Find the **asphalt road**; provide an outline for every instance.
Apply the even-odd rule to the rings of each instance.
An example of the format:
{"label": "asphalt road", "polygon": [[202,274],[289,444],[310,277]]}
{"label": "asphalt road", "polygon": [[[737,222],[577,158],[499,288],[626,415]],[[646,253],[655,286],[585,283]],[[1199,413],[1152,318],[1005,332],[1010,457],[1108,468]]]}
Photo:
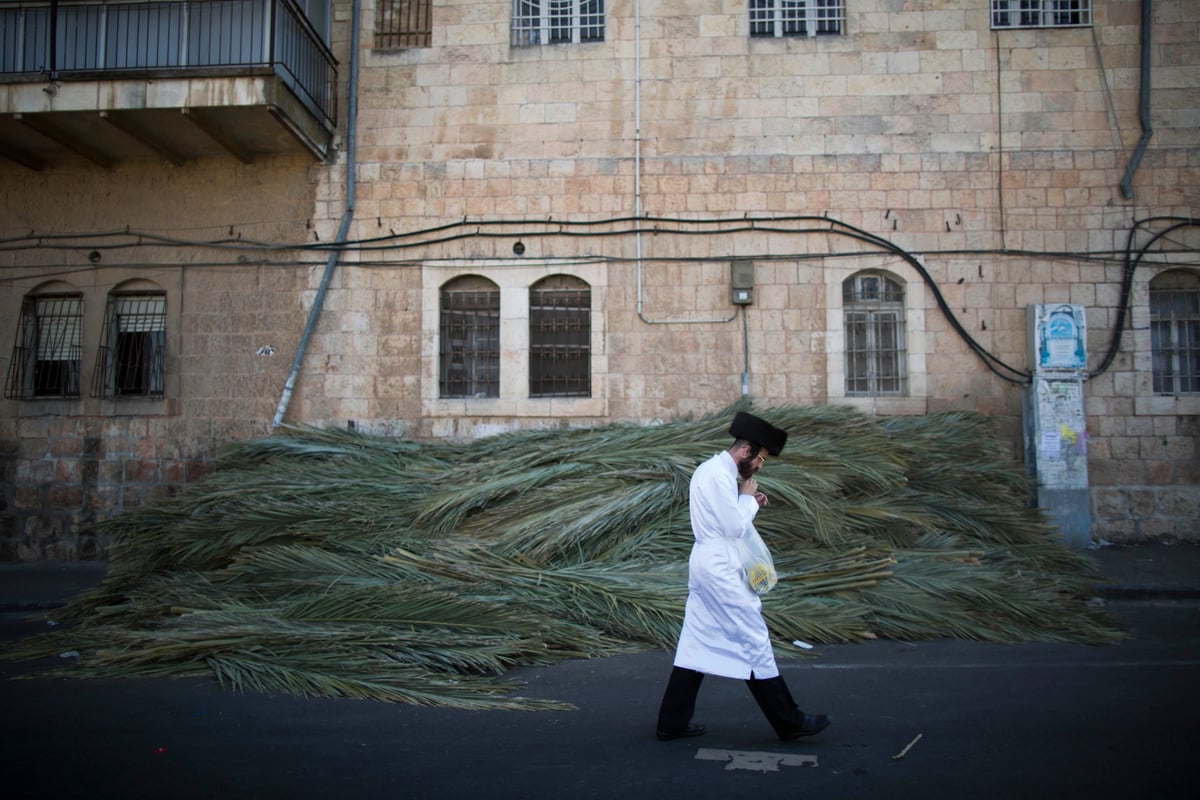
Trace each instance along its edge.
{"label": "asphalt road", "polygon": [[[170,798],[388,798],[685,798],[692,800],[738,797],[906,800],[912,798],[1191,799],[1200,780],[1200,598],[1109,602],[1134,637],[1111,647],[1033,644],[1011,646],[944,640],[912,644],[887,641],[815,648],[810,656],[780,661],[788,682],[805,711],[833,714],[835,724],[823,734],[791,745],[777,742],[742,682],[709,678],[702,689],[696,719],[710,729],[703,737],[662,743],[654,740],[654,716],[671,664],[666,651],[575,662],[515,674],[527,683],[521,694],[570,701],[578,710],[563,712],[468,712],[356,701],[234,694],[207,680],[83,680],[36,677],[59,659],[26,663],[0,662],[2,764],[7,798]],[[45,627],[11,611],[0,615],[0,638],[10,640]]]}

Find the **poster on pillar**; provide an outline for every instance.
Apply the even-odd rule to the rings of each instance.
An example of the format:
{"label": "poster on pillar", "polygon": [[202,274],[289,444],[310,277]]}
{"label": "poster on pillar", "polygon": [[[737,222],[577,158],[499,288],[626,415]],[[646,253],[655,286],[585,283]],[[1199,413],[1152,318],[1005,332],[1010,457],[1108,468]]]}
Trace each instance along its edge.
{"label": "poster on pillar", "polygon": [[1073,304],[1046,304],[1030,306],[1030,319],[1032,326],[1030,340],[1035,346],[1033,357],[1035,370],[1083,370],[1086,366],[1086,318],[1084,306]]}
{"label": "poster on pillar", "polygon": [[1035,383],[1037,417],[1036,444],[1038,481],[1042,486],[1059,489],[1084,489],[1088,488],[1086,422],[1083,408],[1082,383],[1077,380],[1055,380],[1037,377]]}

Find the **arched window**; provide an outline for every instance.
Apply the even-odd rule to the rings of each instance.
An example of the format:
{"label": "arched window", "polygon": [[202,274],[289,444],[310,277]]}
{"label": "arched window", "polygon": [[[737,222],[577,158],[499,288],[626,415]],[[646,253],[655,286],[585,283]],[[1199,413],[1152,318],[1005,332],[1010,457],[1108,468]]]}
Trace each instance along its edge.
{"label": "arched window", "polygon": [[83,298],[79,293],[46,289],[24,297],[4,394],[8,399],[79,398],[82,344]]}
{"label": "arched window", "polygon": [[1153,391],[1157,394],[1171,395],[1200,393],[1200,275],[1184,270],[1170,270],[1155,277],[1150,281],[1149,298],[1153,368]]}
{"label": "arched window", "polygon": [[847,397],[904,395],[907,391],[905,318],[904,313],[904,287],[895,279],[882,273],[864,272],[852,276],[843,282],[843,300],[846,344],[845,391]]}
{"label": "arched window", "polygon": [[441,398],[486,397],[499,397],[500,371],[500,292],[495,283],[478,276],[464,276],[445,283],[440,292],[439,341],[439,390]]}
{"label": "arched window", "polygon": [[591,397],[591,289],[585,281],[571,276],[555,275],[541,280],[530,288],[529,303],[530,337],[530,364],[529,387],[530,397]]}
{"label": "arched window", "polygon": [[166,296],[164,292],[148,288],[129,288],[108,294],[103,330],[92,380],[92,396],[97,397],[160,397],[164,396],[166,353]]}

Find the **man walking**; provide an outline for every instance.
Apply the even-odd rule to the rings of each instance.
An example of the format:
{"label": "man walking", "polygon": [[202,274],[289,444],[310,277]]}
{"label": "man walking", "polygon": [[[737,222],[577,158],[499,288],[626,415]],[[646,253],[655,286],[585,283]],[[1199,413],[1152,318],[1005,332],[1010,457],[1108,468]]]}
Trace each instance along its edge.
{"label": "man walking", "polygon": [[737,412],[728,433],[736,440],[731,447],[697,467],[690,482],[689,513],[695,541],[689,562],[689,594],[673,668],[658,714],[657,736],[660,741],[701,735],[706,728],[691,722],[700,685],[705,674],[745,680],[764,715],[780,738],[786,741],[818,733],[830,724],[829,716],[806,714],[798,708],[778,670],[758,595],[750,589],[743,569],[737,540],[752,531],[752,520],[769,499],[759,490],[754,475],[763,465],[767,454],[778,456],[787,441],[787,432],[747,412]]}

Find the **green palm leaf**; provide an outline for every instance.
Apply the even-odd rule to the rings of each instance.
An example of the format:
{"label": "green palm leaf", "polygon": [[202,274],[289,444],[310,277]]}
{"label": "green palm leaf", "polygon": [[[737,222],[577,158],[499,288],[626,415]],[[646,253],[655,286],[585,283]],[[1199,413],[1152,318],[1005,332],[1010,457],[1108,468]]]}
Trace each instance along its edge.
{"label": "green palm leaf", "polygon": [[[729,409],[700,418],[650,426],[626,425],[516,432],[465,443],[423,443],[338,429],[287,428],[275,436],[226,446],[213,472],[178,497],[127,512],[95,527],[110,543],[110,572],[100,587],[73,600],[58,616],[73,626],[6,646],[6,657],[34,658],[77,649],[82,657],[70,675],[212,675],[230,688],[473,708],[559,708],[559,703],[514,696],[515,685],[499,677],[515,668],[675,644],[687,590],[688,483],[695,466],[729,444]],[[759,484],[772,498],[755,520],[775,559],[781,582],[764,600],[764,615],[780,653],[794,653],[790,641],[850,642],[882,637],[913,639],[949,636],[996,641],[1110,642],[1121,635],[1109,619],[1086,603],[1096,569],[1086,556],[1061,546],[1043,516],[1027,506],[1029,483],[983,416],[960,413],[881,419],[846,408],[780,407],[755,411],[790,434],[783,455],[769,459]]]}

